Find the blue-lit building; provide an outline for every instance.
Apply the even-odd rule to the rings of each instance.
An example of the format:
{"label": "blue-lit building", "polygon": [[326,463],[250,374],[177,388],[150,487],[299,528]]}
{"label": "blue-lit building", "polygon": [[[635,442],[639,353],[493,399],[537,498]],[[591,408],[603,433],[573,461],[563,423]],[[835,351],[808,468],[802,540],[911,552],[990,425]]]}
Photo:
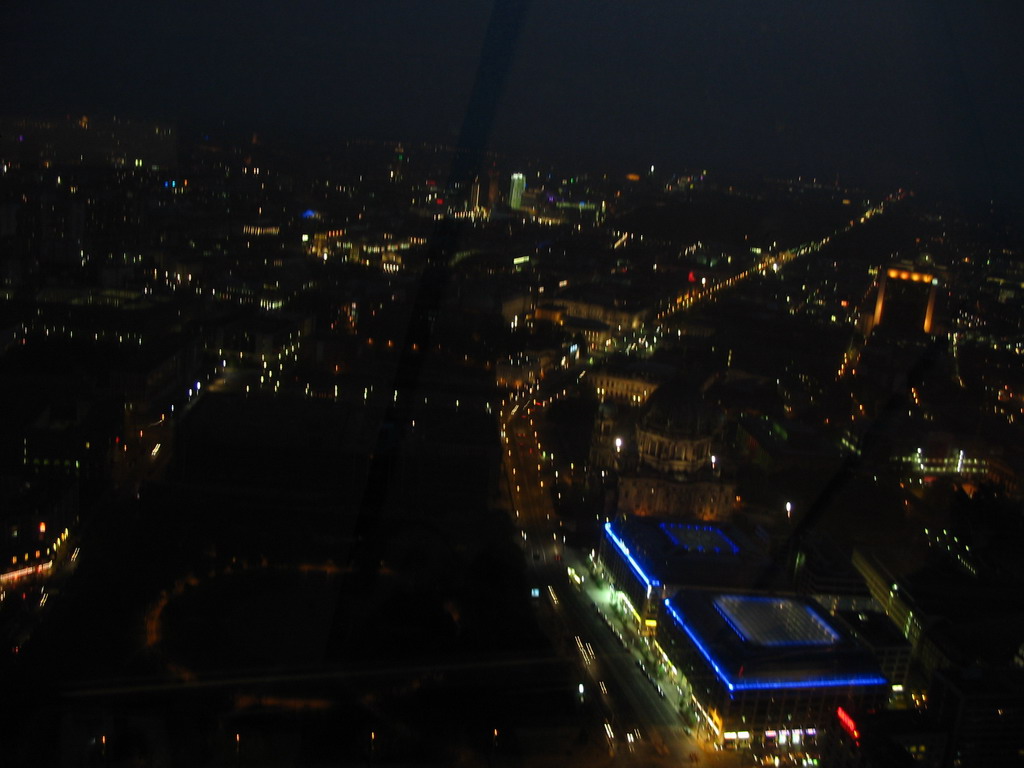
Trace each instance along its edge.
{"label": "blue-lit building", "polygon": [[601,565],[613,588],[613,597],[633,620],[640,635],[654,635],[663,600],[683,587],[700,586],[724,588],[739,588],[755,583],[767,561],[763,553],[735,527],[727,523],[708,523],[704,521],[625,516],[606,523],[599,556]]}
{"label": "blue-lit building", "polygon": [[664,616],[658,627],[658,644],[686,680],[700,730],[707,738],[728,748],[748,749],[765,754],[803,753],[810,757],[817,753],[817,737],[834,724],[836,709],[865,712],[883,706],[890,689],[871,653],[815,602],[800,597],[685,588],[663,602]]}

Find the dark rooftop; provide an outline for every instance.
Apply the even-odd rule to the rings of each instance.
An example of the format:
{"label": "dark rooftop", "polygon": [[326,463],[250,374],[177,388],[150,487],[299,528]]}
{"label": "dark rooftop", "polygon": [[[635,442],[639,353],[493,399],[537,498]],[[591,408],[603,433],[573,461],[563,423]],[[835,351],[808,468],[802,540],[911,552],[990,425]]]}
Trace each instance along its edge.
{"label": "dark rooftop", "polygon": [[673,588],[687,585],[728,586],[736,587],[753,584],[767,562],[763,553],[736,527],[728,523],[711,524],[700,520],[686,521],[675,518],[668,520],[652,517],[625,517],[606,524],[610,540],[622,551],[617,539],[650,581]]}

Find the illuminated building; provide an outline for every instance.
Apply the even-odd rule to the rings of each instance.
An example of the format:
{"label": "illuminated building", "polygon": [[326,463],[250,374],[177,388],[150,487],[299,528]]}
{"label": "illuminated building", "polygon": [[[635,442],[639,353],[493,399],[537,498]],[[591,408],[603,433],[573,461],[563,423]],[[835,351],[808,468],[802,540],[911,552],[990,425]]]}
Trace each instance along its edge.
{"label": "illuminated building", "polygon": [[330,258],[343,253],[345,244],[344,239],[345,231],[341,229],[334,229],[316,232],[311,235],[306,234],[302,235],[302,241],[308,254],[325,261]]}
{"label": "illuminated building", "polygon": [[404,169],[407,161],[405,151],[403,146],[400,142],[395,148],[389,175],[391,181],[396,182],[402,181],[404,173]]}
{"label": "illuminated building", "polygon": [[771,754],[798,752],[811,757],[818,753],[817,739],[824,730],[832,727],[838,706],[847,710],[880,707],[888,697],[889,686],[870,653],[811,600],[776,594],[745,594],[707,590],[685,589],[664,601],[664,616],[658,623],[658,641],[671,663],[685,677],[700,730],[712,741],[727,748],[750,749]]}
{"label": "illuminated building", "polygon": [[526,184],[524,175],[520,173],[514,173],[511,178],[511,182],[509,194],[509,207],[515,210],[521,209],[522,204],[522,199]]}
{"label": "illuminated building", "polygon": [[719,441],[722,425],[721,415],[708,405],[697,387],[671,382],[658,388],[647,401],[646,412],[635,428],[636,467],[620,473],[618,507],[619,512],[640,515],[697,517],[705,520],[717,519],[735,505],[735,484],[721,476],[722,456],[714,447]]}
{"label": "illuminated building", "polygon": [[73,479],[30,479],[8,477],[0,485],[0,583],[0,595],[7,585],[24,579],[47,577],[58,563],[67,556],[67,541],[78,525],[78,485]]}
{"label": "illuminated building", "polygon": [[31,167],[83,166],[110,167],[129,170],[133,172],[171,169],[177,165],[177,141],[174,128],[168,125],[129,121],[122,118],[106,118],[80,116],[52,119],[0,118],[0,156]]}
{"label": "illuminated building", "polygon": [[835,768],[939,768],[942,764],[949,736],[926,713],[916,710],[880,710],[872,712],[852,710],[839,706],[834,714],[832,727],[828,728],[819,741],[822,751],[822,764]]}
{"label": "illuminated building", "polygon": [[631,303],[602,290],[602,286],[590,285],[581,285],[578,290],[571,289],[560,292],[557,302],[564,315],[583,319],[600,321],[618,333],[624,329],[635,330],[642,326],[650,313],[648,308],[639,302]]}
{"label": "illuminated building", "polygon": [[627,517],[618,518],[606,524],[599,554],[601,564],[611,582],[619,605],[641,635],[652,635],[656,626],[662,601],[683,586],[737,587],[754,582],[767,563],[762,553],[756,549],[739,530],[728,524],[709,524],[696,520]]}
{"label": "illuminated building", "polygon": [[606,367],[595,369],[590,372],[587,380],[601,403],[611,401],[633,406],[642,406],[662,382],[664,375],[656,375],[653,371],[634,366],[623,370]]}
{"label": "illuminated building", "polygon": [[496,384],[500,388],[519,389],[533,384],[543,378],[544,368],[544,360],[537,356],[524,353],[498,361],[495,365]]}
{"label": "illuminated building", "polygon": [[[919,269],[909,264],[898,263],[881,270],[872,324],[873,328],[882,325],[884,319],[892,310],[887,311],[886,307],[896,301],[903,304],[917,304],[916,297],[926,289],[927,299],[922,318],[918,321],[920,330],[925,334],[934,333],[937,294],[940,286],[943,282],[940,270],[929,264]],[[894,295],[897,291],[900,295],[898,298]]]}
{"label": "illuminated building", "polygon": [[266,224],[247,224],[242,227],[242,233],[245,235],[258,237],[277,236],[280,234],[280,227],[276,225]]}
{"label": "illuminated building", "polygon": [[470,211],[478,211],[481,207],[481,180],[479,176],[475,176],[471,185],[470,191],[469,208]]}

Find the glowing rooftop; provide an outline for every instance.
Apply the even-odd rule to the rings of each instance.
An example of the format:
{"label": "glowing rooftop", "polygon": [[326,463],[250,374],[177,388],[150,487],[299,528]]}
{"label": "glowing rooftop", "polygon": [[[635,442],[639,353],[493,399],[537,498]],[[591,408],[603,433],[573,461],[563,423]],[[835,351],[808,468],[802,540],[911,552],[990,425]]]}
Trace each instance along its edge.
{"label": "glowing rooftop", "polygon": [[716,526],[664,522],[659,525],[661,529],[674,545],[688,552],[703,552],[719,554],[739,554],[739,547]]}
{"label": "glowing rooftop", "polygon": [[886,682],[870,652],[851,636],[831,624],[812,602],[795,597],[717,593],[685,589],[663,602],[670,623],[683,633],[728,691],[884,686]]}
{"label": "glowing rooftop", "polygon": [[734,631],[745,641],[762,646],[784,646],[833,645],[839,640],[839,636],[809,605],[788,598],[732,595],[720,595],[713,600],[715,607]]}

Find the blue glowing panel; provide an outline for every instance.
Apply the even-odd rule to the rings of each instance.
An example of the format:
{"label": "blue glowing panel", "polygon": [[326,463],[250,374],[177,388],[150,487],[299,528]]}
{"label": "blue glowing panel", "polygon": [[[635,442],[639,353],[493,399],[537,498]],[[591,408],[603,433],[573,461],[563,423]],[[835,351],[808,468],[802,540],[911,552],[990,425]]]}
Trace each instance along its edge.
{"label": "blue glowing panel", "polygon": [[675,547],[680,548],[688,552],[726,554],[731,554],[735,555],[739,553],[739,547],[716,526],[678,523],[663,523],[659,525],[663,532],[672,542]]}
{"label": "blue glowing panel", "polygon": [[312,209],[308,209],[302,213],[302,218],[308,219],[312,219],[318,217],[318,213]]}
{"label": "blue glowing panel", "polygon": [[760,646],[772,647],[795,646],[825,646],[835,644],[840,638],[839,634],[833,629],[805,603],[787,598],[737,595],[722,595],[714,599],[714,606],[727,623],[744,641]]}
{"label": "blue glowing panel", "polygon": [[606,534],[608,537],[628,561],[634,571],[643,581],[649,588],[662,586],[660,581],[652,578],[647,575],[644,570],[635,559],[631,555],[629,549],[621,539],[613,532],[611,521],[604,525]]}
{"label": "blue glowing panel", "polygon": [[718,660],[697,634],[689,625],[679,610],[667,598],[664,602],[667,611],[677,626],[689,637],[691,641],[729,691],[793,689],[887,685],[885,677],[872,674],[856,675],[837,673],[836,677],[826,677],[791,679],[781,676],[775,679],[741,680],[730,677]]}

